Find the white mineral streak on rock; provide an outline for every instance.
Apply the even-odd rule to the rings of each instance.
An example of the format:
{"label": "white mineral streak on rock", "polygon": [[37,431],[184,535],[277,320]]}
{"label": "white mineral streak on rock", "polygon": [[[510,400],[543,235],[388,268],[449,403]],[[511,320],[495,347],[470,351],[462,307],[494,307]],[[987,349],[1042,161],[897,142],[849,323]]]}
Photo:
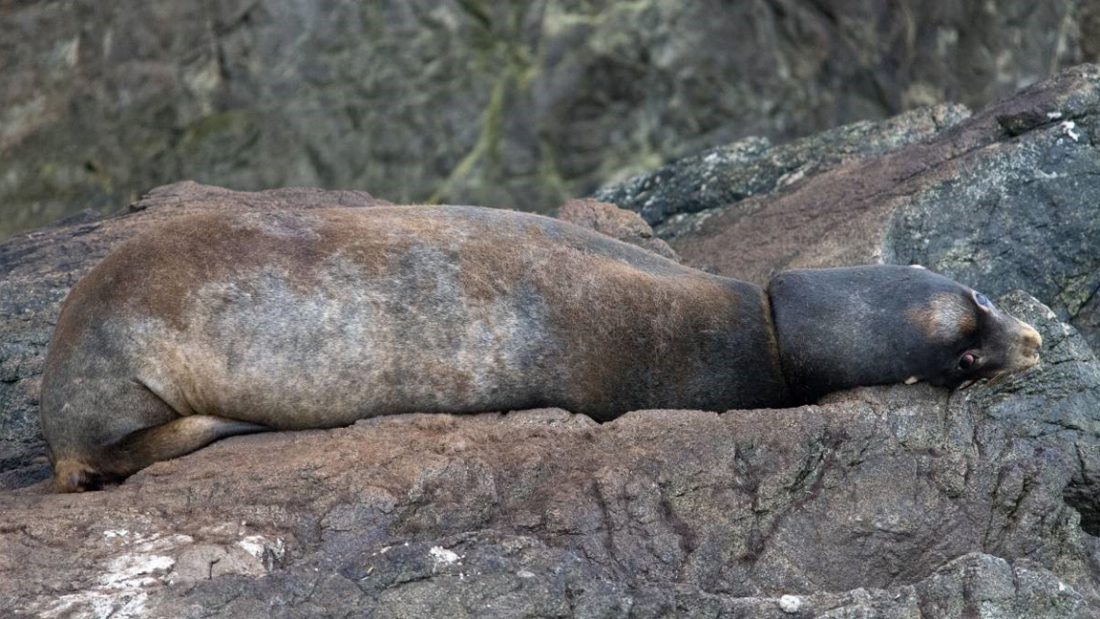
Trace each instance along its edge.
{"label": "white mineral streak on rock", "polygon": [[122,543],[127,552],[105,559],[101,564],[102,571],[92,586],[83,591],[64,595],[24,610],[33,615],[45,618],[64,617],[87,617],[121,619],[144,617],[147,613],[148,588],[163,584],[176,559],[166,554],[194,541],[190,536],[179,534],[164,536],[140,536],[123,529],[103,531],[103,537],[113,544]]}
{"label": "white mineral streak on rock", "polygon": [[798,612],[802,605],[802,600],[800,596],[790,595],[782,595],[779,600],[779,605],[782,610],[787,613],[793,613]]}
{"label": "white mineral streak on rock", "polygon": [[1076,142],[1079,141],[1080,135],[1075,130],[1077,125],[1072,121],[1065,121],[1062,123],[1062,127],[1066,135]]}
{"label": "white mineral streak on rock", "polygon": [[262,536],[258,535],[250,535],[237,542],[237,545],[246,552],[254,557],[263,559],[265,549],[270,550],[275,558],[281,558],[285,552],[285,544],[282,538],[278,538],[273,542]]}
{"label": "white mineral streak on rock", "polygon": [[461,557],[457,553],[439,546],[433,546],[429,552],[430,556],[435,560],[436,564],[443,565],[451,565],[459,561]]}

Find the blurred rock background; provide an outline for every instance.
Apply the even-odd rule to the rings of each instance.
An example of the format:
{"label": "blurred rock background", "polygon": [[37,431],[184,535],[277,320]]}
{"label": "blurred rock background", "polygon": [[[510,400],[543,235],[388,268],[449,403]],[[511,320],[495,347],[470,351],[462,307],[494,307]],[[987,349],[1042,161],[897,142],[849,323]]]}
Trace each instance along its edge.
{"label": "blurred rock background", "polygon": [[976,109],[1064,67],[1100,58],[1100,1],[773,0],[625,1],[546,0],[526,2],[406,0],[333,1],[243,0],[104,2],[93,0],[0,0],[0,238],[87,209],[115,212],[154,186],[184,178],[246,190],[293,185],[364,189],[391,201],[440,201],[541,210],[699,150],[755,135],[779,142],[861,119],[881,119],[912,108],[950,100]]}

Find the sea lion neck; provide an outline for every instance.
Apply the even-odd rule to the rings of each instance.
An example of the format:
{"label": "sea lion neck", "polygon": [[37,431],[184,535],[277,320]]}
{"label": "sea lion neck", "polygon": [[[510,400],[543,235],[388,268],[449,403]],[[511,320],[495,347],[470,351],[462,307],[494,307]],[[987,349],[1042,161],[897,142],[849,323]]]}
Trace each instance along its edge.
{"label": "sea lion neck", "polygon": [[858,386],[904,382],[911,376],[926,376],[937,368],[949,345],[933,342],[906,316],[909,311],[944,291],[962,287],[956,283],[928,272],[907,267],[873,266],[867,267],[792,270],[777,274],[768,284],[768,293],[783,372],[795,403],[810,403],[828,393]]}
{"label": "sea lion neck", "polygon": [[[727,380],[732,384],[741,384],[744,391],[744,374],[750,371],[756,375],[756,395],[752,400],[759,407],[778,408],[793,404],[789,380],[783,368],[781,343],[776,325],[772,302],[766,289],[755,284],[723,276],[711,275],[726,291],[732,301],[739,306],[739,317],[730,322],[729,327],[735,333],[745,330],[750,316],[756,335],[751,350],[752,364],[746,361],[750,349],[742,348],[744,335],[728,340],[736,344],[723,353],[722,357],[738,360],[729,366],[730,375]],[[746,398],[742,395],[737,399],[742,405]]]}

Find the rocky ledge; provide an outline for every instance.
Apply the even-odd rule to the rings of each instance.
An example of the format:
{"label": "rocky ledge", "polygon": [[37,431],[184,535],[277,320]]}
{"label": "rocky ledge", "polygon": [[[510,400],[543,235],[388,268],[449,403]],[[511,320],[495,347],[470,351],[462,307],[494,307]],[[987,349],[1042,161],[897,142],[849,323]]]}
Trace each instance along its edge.
{"label": "rocky ledge", "polygon": [[[180,212],[210,208],[301,208],[326,204],[370,206],[378,201],[366,194],[307,190],[241,193],[184,182],[156,190],[116,219],[65,223],[0,244],[0,446],[0,606],[22,616],[409,616],[1094,617],[1100,610],[1100,361],[1068,318],[1082,326],[1096,288],[1098,211],[1095,136],[1100,134],[1100,70],[1082,66],[970,117],[953,107],[821,135],[834,143],[875,134],[872,147],[819,148],[810,141],[755,150],[759,173],[780,175],[742,196],[642,212],[685,261],[756,281],[782,266],[917,260],[996,295],[999,305],[1037,326],[1044,338],[1043,364],[1008,380],[951,393],[924,385],[866,388],[833,395],[812,407],[747,411],[637,411],[605,425],[563,410],[383,417],[344,429],[238,437],[151,467],[110,490],[76,495],[50,495],[37,423],[36,394],[44,348],[61,299],[72,283],[115,243]],[[594,202],[568,204],[561,216],[660,251],[668,251],[635,216]],[[684,179],[698,169],[686,163],[661,177]],[[708,175],[717,181],[735,179],[738,163]],[[626,186],[600,195],[628,207]],[[767,163],[785,152],[783,167]]]}

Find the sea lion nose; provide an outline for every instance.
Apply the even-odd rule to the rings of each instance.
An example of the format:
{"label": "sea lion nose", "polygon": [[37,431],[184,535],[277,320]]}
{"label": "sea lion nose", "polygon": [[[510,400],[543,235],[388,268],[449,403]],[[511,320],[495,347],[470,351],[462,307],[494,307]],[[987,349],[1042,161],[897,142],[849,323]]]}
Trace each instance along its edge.
{"label": "sea lion nose", "polygon": [[1021,369],[1032,367],[1038,364],[1040,359],[1039,353],[1042,345],[1042,337],[1034,328],[1025,323],[1021,323],[1020,340],[1020,357],[1022,358]]}
{"label": "sea lion nose", "polygon": [[1042,337],[1035,329],[1028,325],[1024,324],[1021,338],[1025,346],[1035,351],[1035,354],[1037,354],[1042,345]]}

